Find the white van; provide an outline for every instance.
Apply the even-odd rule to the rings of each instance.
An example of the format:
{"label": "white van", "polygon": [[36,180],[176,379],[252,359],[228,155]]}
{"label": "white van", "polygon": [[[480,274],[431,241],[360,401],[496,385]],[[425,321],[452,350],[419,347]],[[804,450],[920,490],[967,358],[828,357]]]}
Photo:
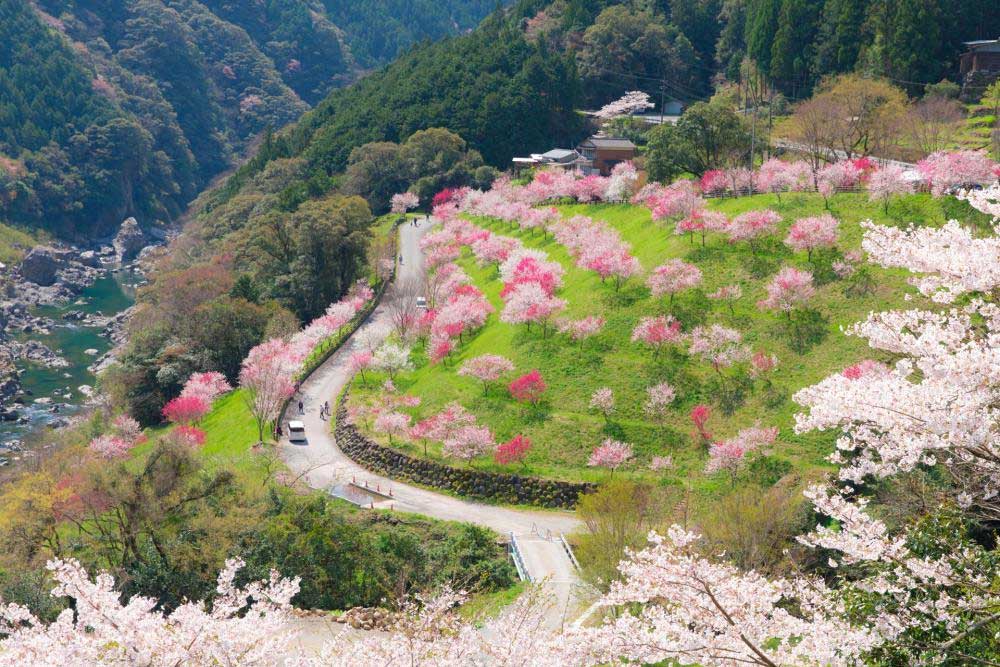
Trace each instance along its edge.
{"label": "white van", "polygon": [[289,441],[294,442],[302,442],[306,441],[306,437],[304,423],[298,420],[290,420],[288,423],[288,431]]}
{"label": "white van", "polygon": [[416,305],[418,309],[427,310],[427,302],[426,297],[420,296],[416,298]]}

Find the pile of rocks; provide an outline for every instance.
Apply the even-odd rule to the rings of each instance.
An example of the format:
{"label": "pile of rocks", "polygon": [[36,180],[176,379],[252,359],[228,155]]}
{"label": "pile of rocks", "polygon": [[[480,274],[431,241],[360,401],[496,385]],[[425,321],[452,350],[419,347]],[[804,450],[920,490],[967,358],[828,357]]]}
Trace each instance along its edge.
{"label": "pile of rocks", "polygon": [[366,631],[379,630],[390,630],[397,622],[397,615],[385,609],[374,607],[355,607],[348,610],[339,616],[332,617],[335,622],[346,624],[353,628]]}

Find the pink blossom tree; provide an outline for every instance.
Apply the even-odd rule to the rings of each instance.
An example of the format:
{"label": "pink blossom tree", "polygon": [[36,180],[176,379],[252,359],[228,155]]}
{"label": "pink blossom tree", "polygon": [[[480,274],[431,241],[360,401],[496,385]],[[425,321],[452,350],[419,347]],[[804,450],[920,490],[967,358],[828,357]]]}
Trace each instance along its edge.
{"label": "pink blossom tree", "polygon": [[218,372],[205,372],[201,373],[194,373],[189,377],[180,394],[181,397],[196,396],[201,398],[210,405],[219,396],[232,390],[224,375]]}
{"label": "pink blossom tree", "polygon": [[754,426],[742,430],[733,438],[712,444],[709,449],[709,458],[705,469],[707,473],[714,473],[724,471],[730,475],[732,485],[735,486],[737,476],[740,469],[746,463],[747,457],[750,453],[774,442],[778,434],[778,428],[762,428],[758,422]]}
{"label": "pink blossom tree", "polygon": [[504,376],[514,371],[514,364],[507,358],[500,355],[487,354],[478,356],[468,360],[459,368],[458,375],[473,377],[482,382],[484,395],[488,393],[489,385],[499,380]]}
{"label": "pink blossom tree", "polygon": [[733,218],[728,228],[729,237],[731,242],[746,241],[754,254],[757,254],[759,239],[773,235],[777,230],[777,226],[781,220],[781,216],[775,211],[768,209],[746,211]]}
{"label": "pink blossom tree", "polygon": [[179,424],[164,435],[165,440],[177,446],[195,450],[205,444],[207,437],[207,433],[203,430],[194,426],[186,424]]}
{"label": "pink blossom tree", "polygon": [[935,196],[940,196],[955,188],[968,188],[972,186],[985,186],[997,181],[996,164],[982,151],[963,150],[959,151],[941,151],[932,154],[917,163],[917,169]]}
{"label": "pink blossom tree", "polygon": [[506,302],[500,317],[501,321],[511,324],[527,324],[530,330],[531,323],[537,323],[542,327],[543,339],[546,335],[549,323],[554,316],[566,307],[566,301],[548,294],[542,286],[535,281],[517,284],[506,298]]}
{"label": "pink blossom tree", "polygon": [[653,296],[657,298],[668,295],[668,305],[672,305],[675,294],[698,286],[702,280],[702,274],[698,267],[678,259],[672,259],[654,269],[647,280],[647,284]]}
{"label": "pink blossom tree", "polygon": [[567,335],[574,341],[580,343],[600,332],[604,325],[604,319],[596,316],[587,316],[578,320],[560,319],[556,321],[556,327],[559,332]]}
{"label": "pink blossom tree", "polygon": [[378,432],[388,435],[390,445],[393,445],[393,436],[399,436],[407,434],[410,428],[411,416],[405,413],[394,411],[384,411],[377,416],[374,422],[374,429]]}
{"label": "pink blossom tree", "polygon": [[707,446],[712,440],[712,434],[707,429],[707,423],[711,416],[711,410],[709,406],[705,404],[699,404],[694,406],[690,412],[689,416],[695,428],[695,440],[703,446]]}
{"label": "pink blossom tree", "polygon": [[647,398],[643,406],[644,412],[650,417],[656,421],[661,423],[665,420],[670,406],[673,402],[676,396],[674,388],[668,382],[661,382],[647,388]]}
{"label": "pink blossom tree", "polygon": [[796,251],[806,250],[808,259],[810,262],[813,250],[820,248],[829,248],[835,246],[838,236],[838,221],[829,213],[817,216],[798,219],[792,224],[784,241],[786,245]]}
{"label": "pink blossom tree", "polygon": [[632,342],[639,342],[654,350],[654,357],[658,356],[662,348],[669,344],[679,343],[683,338],[680,323],[671,316],[657,316],[655,317],[642,317],[633,330],[631,338]]}
{"label": "pink blossom tree", "polygon": [[372,367],[374,360],[374,356],[372,352],[366,349],[360,349],[352,352],[348,358],[348,369],[351,374],[360,374],[363,383],[367,384],[365,373],[366,370]]}
{"label": "pink blossom tree", "polygon": [[7,665],[121,665],[142,663],[152,665],[202,665],[215,664],[255,666],[273,665],[275,656],[290,653],[297,634],[291,626],[291,600],[299,591],[299,578],[287,579],[272,570],[270,579],[240,587],[235,586],[237,574],[244,564],[240,559],[228,559],[218,577],[214,601],[185,601],[167,615],[153,598],[135,595],[124,602],[111,576],[105,572],[92,580],[77,560],[50,560],[45,566],[55,584],[52,596],[72,599],[75,603],[49,624],[36,617],[25,606],[0,602],[0,626],[4,635],[0,643],[0,663]]}
{"label": "pink blossom tree", "polygon": [[734,305],[742,296],[742,288],[740,284],[736,284],[726,285],[722,286],[712,293],[708,294],[708,298],[716,300],[720,300],[726,302],[731,316],[735,317]]}
{"label": "pink blossom tree", "polygon": [[469,461],[490,451],[495,448],[495,441],[492,433],[488,427],[475,425],[466,425],[453,430],[443,441],[442,450],[446,455],[465,461]]}
{"label": "pink blossom tree", "polygon": [[243,362],[240,374],[240,383],[247,406],[257,425],[258,431],[258,442],[263,442],[265,429],[278,417],[284,404],[293,395],[295,388],[289,368],[287,345],[281,339],[272,339],[253,348]]}
{"label": "pink blossom tree", "polygon": [[608,387],[603,387],[595,390],[591,396],[589,406],[591,409],[596,410],[602,414],[606,422],[609,422],[610,416],[614,409],[614,398],[612,389]]}
{"label": "pink blossom tree", "polygon": [[722,369],[747,360],[750,356],[750,350],[742,343],[742,335],[736,330],[716,324],[696,327],[691,333],[689,351],[693,355],[698,355],[705,361],[710,363],[715,371],[722,377]]}
{"label": "pink blossom tree", "polygon": [[494,453],[494,460],[501,465],[508,465],[515,462],[521,463],[522,467],[527,467],[526,458],[531,449],[532,445],[531,440],[524,436],[519,434],[510,440],[498,445]]}
{"label": "pink blossom tree", "polygon": [[539,402],[547,387],[541,374],[536,368],[514,380],[507,386],[510,394],[516,401],[528,403],[535,405]]}
{"label": "pink blossom tree", "polygon": [[914,192],[914,183],[906,177],[906,171],[900,166],[893,164],[888,164],[872,173],[868,180],[868,191],[870,200],[883,202],[884,212],[888,213],[890,199],[894,196],[908,194]]}
{"label": "pink blossom tree", "polygon": [[650,109],[656,106],[650,100],[649,94],[641,91],[629,91],[620,98],[603,106],[601,109],[594,113],[594,116],[601,119],[609,119],[632,114]]}
{"label": "pink blossom tree", "polygon": [[110,434],[103,434],[92,439],[89,444],[89,449],[104,458],[109,459],[123,458],[128,455],[134,444],[119,436]]}
{"label": "pink blossom tree", "polygon": [[390,200],[391,212],[398,215],[403,215],[408,211],[419,206],[419,198],[415,193],[409,192],[401,192],[393,195]]}
{"label": "pink blossom tree", "polygon": [[209,402],[199,395],[189,395],[187,396],[179,396],[169,401],[162,409],[162,415],[167,420],[177,424],[191,424],[199,421],[207,414],[211,407]]}
{"label": "pink blossom tree", "polygon": [[783,267],[767,286],[767,298],[758,302],[758,307],[762,309],[785,312],[790,320],[792,311],[806,303],[814,296],[813,277],[811,273],[791,267]]}
{"label": "pink blossom tree", "polygon": [[633,445],[608,438],[593,450],[588,460],[588,466],[593,467],[601,467],[608,468],[613,476],[613,472],[633,456]]}

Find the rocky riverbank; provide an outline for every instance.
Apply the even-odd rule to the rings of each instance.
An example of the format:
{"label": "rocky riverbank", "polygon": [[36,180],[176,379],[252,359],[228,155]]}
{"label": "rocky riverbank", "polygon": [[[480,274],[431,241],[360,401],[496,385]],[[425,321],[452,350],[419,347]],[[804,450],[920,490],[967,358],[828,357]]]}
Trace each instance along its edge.
{"label": "rocky riverbank", "polygon": [[[166,235],[151,236],[143,232],[133,217],[123,223],[116,237],[89,248],[67,245],[39,246],[31,249],[17,266],[0,272],[0,422],[20,424],[27,430],[33,421],[43,421],[53,427],[68,423],[64,416],[93,395],[92,384],[80,383],[80,374],[95,373],[113,361],[113,351],[125,340],[124,328],[132,309],[126,306],[131,302],[117,303],[108,313],[96,308],[86,295],[98,280],[115,286],[120,300],[124,298],[113,280],[126,281],[114,275],[125,271],[132,284],[143,282],[147,260]],[[59,386],[45,386],[45,395],[36,395],[24,382],[26,368],[59,369]],[[0,436],[3,444],[20,446],[8,427]],[[6,460],[0,450],[0,467]]]}

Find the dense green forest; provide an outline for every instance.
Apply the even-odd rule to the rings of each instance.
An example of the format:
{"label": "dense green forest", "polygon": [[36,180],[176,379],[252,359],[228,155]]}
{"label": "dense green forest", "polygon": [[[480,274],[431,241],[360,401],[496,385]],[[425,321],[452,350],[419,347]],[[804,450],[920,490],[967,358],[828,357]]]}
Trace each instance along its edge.
{"label": "dense green forest", "polygon": [[494,5],[483,0],[410,3],[391,1],[368,4],[290,0],[255,3],[183,0],[112,0],[98,4],[73,0],[42,0],[35,5],[14,0],[0,1],[0,220],[48,229],[68,237],[91,238],[108,233],[124,217],[135,214],[145,226],[174,219],[205,184],[236,161],[268,127],[280,128],[293,121],[332,89],[350,83],[417,42],[471,29]]}

